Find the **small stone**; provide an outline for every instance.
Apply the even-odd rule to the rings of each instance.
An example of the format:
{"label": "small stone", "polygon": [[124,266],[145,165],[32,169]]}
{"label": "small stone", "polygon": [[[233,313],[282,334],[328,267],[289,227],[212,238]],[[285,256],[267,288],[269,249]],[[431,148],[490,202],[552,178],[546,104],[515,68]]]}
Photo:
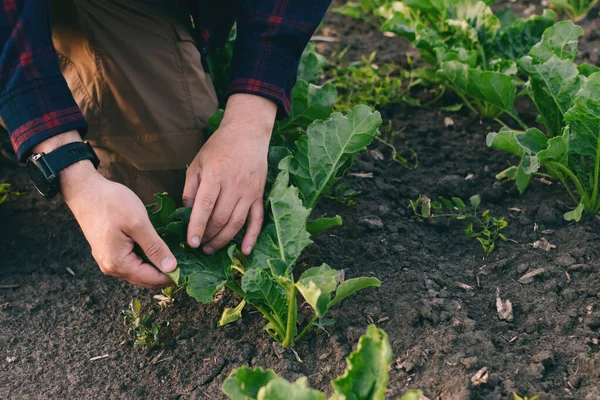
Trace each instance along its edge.
{"label": "small stone", "polygon": [[532,357],[532,361],[536,363],[541,363],[545,367],[551,367],[554,363],[554,355],[552,351],[550,350],[543,350],[536,354]]}
{"label": "small stone", "polygon": [[558,266],[567,267],[568,267],[576,263],[576,260],[569,254],[563,254],[556,258],[555,262]]}
{"label": "small stone", "polygon": [[365,217],[360,219],[359,222],[360,225],[364,226],[373,230],[377,230],[382,229],[384,225],[382,220],[378,217],[372,216],[374,217]]}

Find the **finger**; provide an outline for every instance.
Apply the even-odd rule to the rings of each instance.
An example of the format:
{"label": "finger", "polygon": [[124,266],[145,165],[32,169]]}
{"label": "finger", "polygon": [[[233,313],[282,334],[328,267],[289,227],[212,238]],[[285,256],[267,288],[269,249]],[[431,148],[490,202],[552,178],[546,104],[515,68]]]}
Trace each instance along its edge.
{"label": "finger", "polygon": [[152,226],[148,218],[144,218],[142,222],[138,224],[129,232],[125,232],[133,241],[139,245],[144,253],[152,263],[164,273],[171,272],[177,267],[177,262],[171,251]]}
{"label": "finger", "polygon": [[210,217],[214,208],[220,192],[220,183],[209,178],[205,178],[200,181],[200,183],[193,206],[188,229],[188,244],[193,248],[198,248],[204,235]]}
{"label": "finger", "polygon": [[153,266],[143,262],[141,258],[132,252],[128,258],[124,262],[125,266],[123,269],[121,278],[126,280],[131,283],[131,284],[149,289],[154,289],[166,287],[173,284],[171,278],[159,271]]}
{"label": "finger", "polygon": [[204,247],[204,252],[207,254],[212,254],[227,245],[244,226],[250,209],[250,204],[239,201],[232,212],[228,222]]}
{"label": "finger", "polygon": [[183,192],[182,197],[182,202],[185,207],[193,207],[194,203],[199,186],[199,173],[190,169],[186,173],[186,178]]}
{"label": "finger", "polygon": [[208,221],[208,224],[202,240],[203,243],[207,243],[217,236],[222,229],[227,225],[232,217],[233,212],[240,199],[238,195],[228,190],[223,190],[220,194],[214,209]]}
{"label": "finger", "polygon": [[254,202],[250,208],[249,216],[248,225],[244,238],[242,242],[242,251],[245,255],[249,255],[256,244],[259,235],[262,228],[263,223],[264,219],[264,205],[261,197]]}

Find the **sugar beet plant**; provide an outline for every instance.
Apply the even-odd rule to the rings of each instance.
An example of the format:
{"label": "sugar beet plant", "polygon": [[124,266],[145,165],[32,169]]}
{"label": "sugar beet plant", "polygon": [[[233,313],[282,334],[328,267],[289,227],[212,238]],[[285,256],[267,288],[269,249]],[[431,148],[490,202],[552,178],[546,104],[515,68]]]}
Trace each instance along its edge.
{"label": "sugar beet plant", "polygon": [[538,173],[541,167],[563,184],[577,207],[564,215],[566,219],[579,221],[583,213],[594,215],[600,212],[599,190],[600,186],[600,73],[598,68],[587,64],[577,65],[574,61],[578,53],[578,40],[583,34],[583,29],[567,20],[556,24],[545,32],[542,40],[520,62],[522,69],[526,71],[529,77],[526,88],[539,113],[545,132],[535,128],[518,131],[506,128],[488,135],[487,142],[489,146],[510,152],[521,158],[520,164],[503,172],[500,176],[515,179],[519,190],[523,192],[527,187],[533,175]]}
{"label": "sugar beet plant", "polygon": [[570,18],[576,21],[584,19],[598,3],[600,0],[550,0],[550,6],[557,10],[564,12]]}
{"label": "sugar beet plant", "polygon": [[[389,378],[388,369],[392,359],[392,350],[386,333],[372,324],[360,339],[356,349],[347,359],[347,367],[344,374],[332,381],[333,394],[328,400],[349,400],[353,399],[376,400],[385,400],[386,386]],[[223,392],[232,400],[281,400],[285,399],[326,400],[325,393],[308,387],[306,376],[301,378],[292,383],[283,378],[278,377],[274,371],[260,368],[241,367],[233,371],[225,381],[223,387]],[[417,390],[409,390],[400,400],[426,400],[421,391]]]}
{"label": "sugar beet plant", "polygon": [[420,53],[422,59],[432,66],[421,71],[420,75],[451,89],[471,111],[482,116],[494,119],[506,126],[505,117],[525,127],[513,106],[521,83],[519,79],[517,61],[523,56],[539,41],[544,30],[553,24],[556,16],[553,11],[546,11],[540,16],[533,16],[527,19],[516,18],[514,14],[507,10],[495,14],[489,6],[494,1],[460,0],[364,0],[357,3],[349,3],[337,9],[340,13],[353,17],[372,19],[373,14],[381,24],[381,30],[394,33],[409,40]]}
{"label": "sugar beet plant", "polygon": [[[268,213],[263,229],[252,254],[247,258],[239,252],[235,242],[213,256],[207,256],[199,249],[192,249],[186,243],[186,234],[191,212],[190,208],[176,208],[174,202],[165,194],[156,194],[156,203],[148,208],[151,222],[173,252],[178,262],[178,268],[169,275],[177,285],[185,286],[187,293],[201,303],[211,303],[216,292],[225,288],[238,294],[242,299],[237,308],[224,310],[220,325],[238,320],[245,305],[251,305],[264,315],[268,322],[265,329],[274,340],[285,347],[292,346],[315,325],[319,326],[330,308],[360,289],[381,285],[375,277],[361,277],[340,281],[338,272],[326,264],[308,269],[295,279],[294,268],[299,255],[312,242],[311,238],[329,228],[341,224],[341,217],[309,219],[311,212],[319,201],[340,179],[358,153],[365,149],[378,134],[382,122],[380,114],[363,105],[357,106],[346,113],[331,113],[337,96],[333,85],[318,86],[300,79],[293,90],[291,117],[276,124],[269,156],[270,187],[265,202]],[[313,317],[298,333],[298,295],[302,296],[315,312]],[[318,68],[305,76],[318,76]],[[218,122],[218,116],[212,120],[213,128]]]}

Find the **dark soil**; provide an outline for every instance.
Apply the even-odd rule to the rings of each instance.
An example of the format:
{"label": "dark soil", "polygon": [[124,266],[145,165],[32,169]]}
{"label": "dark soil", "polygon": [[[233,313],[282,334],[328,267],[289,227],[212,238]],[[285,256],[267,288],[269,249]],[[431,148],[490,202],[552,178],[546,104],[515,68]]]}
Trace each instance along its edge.
{"label": "dark soil", "polygon": [[[297,348],[301,364],[290,351],[278,356],[263,328],[262,316],[246,311],[242,320],[222,329],[215,326],[223,308],[235,304],[235,298],[228,293],[213,305],[201,306],[186,296],[178,296],[176,306],[158,315],[171,324],[176,340],[163,353],[135,350],[118,313],[136,296],[149,308],[154,294],[101,274],[75,221],[60,199],[47,202],[34,193],[23,169],[4,165],[0,171],[0,182],[11,182],[24,196],[12,196],[0,208],[0,399],[94,398],[221,399],[220,385],[233,368],[246,364],[272,368],[290,380],[305,374],[313,386],[329,391],[329,381],[343,371],[345,358],[372,319],[389,334],[396,360],[390,370],[389,399],[394,399],[410,388],[421,388],[430,399],[507,399],[510,393],[541,394],[541,399],[600,399],[600,259],[600,220],[589,217],[577,225],[562,220],[570,200],[558,183],[535,180],[525,195],[519,195],[512,183],[496,181],[493,175],[515,162],[502,153],[485,148],[485,133],[498,128],[471,116],[389,105],[381,110],[385,121],[404,131],[395,140],[399,149],[408,146],[418,154],[419,166],[412,171],[390,160],[389,149],[377,142],[356,161],[353,173],[372,173],[372,178],[356,175],[345,178],[345,185],[363,192],[351,208],[332,200],[323,200],[315,215],[342,215],[346,225],[320,237],[303,257],[303,262],[313,265],[325,261],[332,267],[345,270],[346,278],[372,274],[383,281],[381,289],[364,291],[343,302],[332,313],[337,322],[327,333],[309,333]],[[449,220],[423,221],[413,215],[407,203],[420,195],[466,197],[480,192],[483,206],[511,223],[505,232],[511,241],[499,243],[491,256],[486,256],[478,242],[464,235],[464,224]],[[387,61],[401,62],[410,47],[400,39],[384,38],[369,26],[330,14],[323,28],[353,47],[350,58],[381,49]],[[582,46],[591,61],[598,60],[597,18],[585,20],[587,42]],[[497,290],[514,304],[514,321],[499,321],[495,301]],[[469,378],[485,366],[490,372],[489,382],[476,388]],[[521,276],[540,267],[545,271],[527,286],[517,282]],[[542,236],[557,247],[547,252],[531,246]],[[445,116],[452,117],[455,126],[445,127]],[[107,358],[91,361],[92,357],[108,354]],[[515,7],[527,8],[527,1]],[[456,283],[472,286],[466,290]]]}

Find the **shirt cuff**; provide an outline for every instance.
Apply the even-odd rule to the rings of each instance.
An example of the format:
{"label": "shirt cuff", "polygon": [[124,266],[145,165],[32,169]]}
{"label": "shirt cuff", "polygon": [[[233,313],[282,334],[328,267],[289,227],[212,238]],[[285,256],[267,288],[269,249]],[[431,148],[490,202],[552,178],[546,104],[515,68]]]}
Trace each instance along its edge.
{"label": "shirt cuff", "polygon": [[23,163],[31,152],[33,147],[45,140],[58,134],[77,129],[82,137],[87,133],[88,126],[67,85],[62,76],[50,79],[34,81],[11,91],[0,102],[0,115],[4,121],[10,136],[13,147],[19,160]]}

